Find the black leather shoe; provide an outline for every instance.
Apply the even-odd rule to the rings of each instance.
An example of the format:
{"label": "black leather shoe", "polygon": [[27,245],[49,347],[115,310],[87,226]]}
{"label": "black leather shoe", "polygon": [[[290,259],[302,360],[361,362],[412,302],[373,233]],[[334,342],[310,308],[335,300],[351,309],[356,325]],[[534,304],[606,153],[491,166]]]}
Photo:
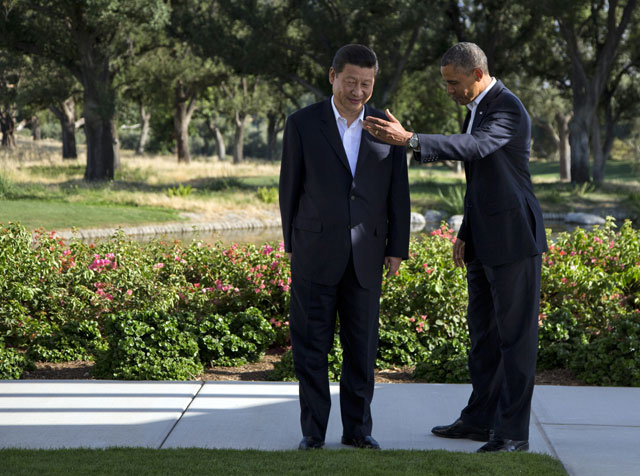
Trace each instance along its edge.
{"label": "black leather shoe", "polygon": [[515,440],[505,439],[498,437],[494,437],[488,442],[476,451],[479,453],[490,452],[505,452],[524,451],[528,451],[529,447],[529,443],[528,440]]}
{"label": "black leather shoe", "polygon": [[371,436],[357,437],[350,437],[342,436],[341,443],[345,445],[353,446],[359,448],[379,450],[380,446],[378,442]]}
{"label": "black leather shoe", "polygon": [[431,429],[432,433],[440,437],[458,439],[470,439],[476,441],[490,441],[490,430],[476,427],[466,424],[460,418],[450,425],[438,426]]}
{"label": "black leather shoe", "polygon": [[324,441],[310,436],[305,436],[301,441],[298,447],[299,451],[300,450],[321,449],[324,445]]}

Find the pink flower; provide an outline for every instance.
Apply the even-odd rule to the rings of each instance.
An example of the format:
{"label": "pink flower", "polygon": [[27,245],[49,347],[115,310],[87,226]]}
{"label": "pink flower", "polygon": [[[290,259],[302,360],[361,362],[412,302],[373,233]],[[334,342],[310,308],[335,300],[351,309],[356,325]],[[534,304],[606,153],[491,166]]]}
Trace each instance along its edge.
{"label": "pink flower", "polygon": [[567,278],[564,277],[561,279],[562,283],[567,283],[568,279],[567,281]]}
{"label": "pink flower", "polygon": [[129,289],[129,290],[126,291],[126,294],[130,296],[133,294],[133,291]]}
{"label": "pink flower", "polygon": [[158,263],[154,265],[153,266],[154,269],[162,269],[164,267],[164,263],[160,262],[161,263]]}
{"label": "pink flower", "polygon": [[64,250],[63,252],[63,256],[69,256],[67,255],[71,254],[71,250]]}

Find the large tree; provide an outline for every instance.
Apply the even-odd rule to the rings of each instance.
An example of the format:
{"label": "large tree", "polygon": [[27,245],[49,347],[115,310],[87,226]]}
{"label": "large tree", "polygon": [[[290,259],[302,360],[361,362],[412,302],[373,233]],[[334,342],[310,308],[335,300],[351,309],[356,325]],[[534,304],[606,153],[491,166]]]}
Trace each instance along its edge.
{"label": "large tree", "polygon": [[[557,33],[563,39],[566,55],[570,63],[570,78],[573,96],[573,116],[570,125],[571,161],[571,174],[572,182],[583,183],[590,181],[589,163],[592,133],[602,99],[610,79],[616,59],[625,43],[625,34],[637,7],[637,0],[620,1],[616,0],[545,0],[539,5],[547,15],[555,19],[557,23]],[[603,175],[598,172],[595,177],[597,181],[602,181]]]}
{"label": "large tree", "polygon": [[0,14],[0,44],[28,54],[39,55],[50,59],[69,70],[83,87],[84,125],[87,142],[87,164],[84,178],[89,181],[112,179],[119,158],[115,122],[115,109],[116,93],[113,83],[114,76],[127,59],[135,55],[138,49],[153,42],[148,39],[164,26],[169,17],[169,9],[166,1],[160,0],[8,0],[3,3],[3,10]]}

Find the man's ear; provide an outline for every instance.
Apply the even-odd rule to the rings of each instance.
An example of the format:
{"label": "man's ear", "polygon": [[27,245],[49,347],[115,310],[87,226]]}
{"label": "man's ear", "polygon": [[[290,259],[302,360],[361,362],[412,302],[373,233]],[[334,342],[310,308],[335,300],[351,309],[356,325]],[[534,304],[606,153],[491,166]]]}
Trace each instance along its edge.
{"label": "man's ear", "polygon": [[333,67],[330,67],[329,72],[329,81],[332,86],[334,82],[337,75]]}
{"label": "man's ear", "polygon": [[481,69],[477,68],[476,67],[473,71],[473,74],[476,81],[481,81],[484,75],[483,71]]}

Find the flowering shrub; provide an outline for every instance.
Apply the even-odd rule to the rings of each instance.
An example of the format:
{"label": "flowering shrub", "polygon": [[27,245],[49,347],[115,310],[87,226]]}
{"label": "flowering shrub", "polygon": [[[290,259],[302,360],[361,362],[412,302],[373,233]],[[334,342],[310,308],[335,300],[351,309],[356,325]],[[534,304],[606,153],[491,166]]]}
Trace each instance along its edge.
{"label": "flowering shrub", "polygon": [[452,246],[456,239],[451,229],[444,225],[423,239],[412,241],[409,253],[410,259],[403,263],[398,274],[384,281],[381,302],[380,333],[378,359],[378,367],[397,365],[414,365],[419,362],[429,361],[433,352],[437,352],[442,358],[455,360],[458,354],[466,351],[468,344],[468,334],[466,326],[466,305],[467,295],[465,274],[463,270],[454,267],[451,260]]}
{"label": "flowering shrub", "polygon": [[[281,245],[212,245],[158,241],[142,244],[128,240],[121,232],[96,245],[58,240],[53,232],[32,234],[17,224],[0,225],[0,334],[12,359],[24,358],[58,360],[96,357],[96,374],[113,378],[192,378],[204,364],[235,365],[259,358],[269,345],[288,345],[289,264]],[[543,368],[571,368],[587,382],[614,385],[640,385],[637,329],[640,316],[640,233],[628,223],[617,229],[610,219],[605,225],[588,232],[580,229],[559,235],[543,259],[538,367]],[[466,359],[469,343],[466,321],[466,271],[454,267],[451,258],[453,232],[444,225],[429,236],[411,241],[410,259],[403,264],[398,274],[384,280],[381,299],[378,367],[416,365],[416,376],[431,381],[461,381],[467,379]],[[340,368],[339,346],[331,353],[331,368]],[[284,359],[282,374],[292,376],[292,359]]]}

